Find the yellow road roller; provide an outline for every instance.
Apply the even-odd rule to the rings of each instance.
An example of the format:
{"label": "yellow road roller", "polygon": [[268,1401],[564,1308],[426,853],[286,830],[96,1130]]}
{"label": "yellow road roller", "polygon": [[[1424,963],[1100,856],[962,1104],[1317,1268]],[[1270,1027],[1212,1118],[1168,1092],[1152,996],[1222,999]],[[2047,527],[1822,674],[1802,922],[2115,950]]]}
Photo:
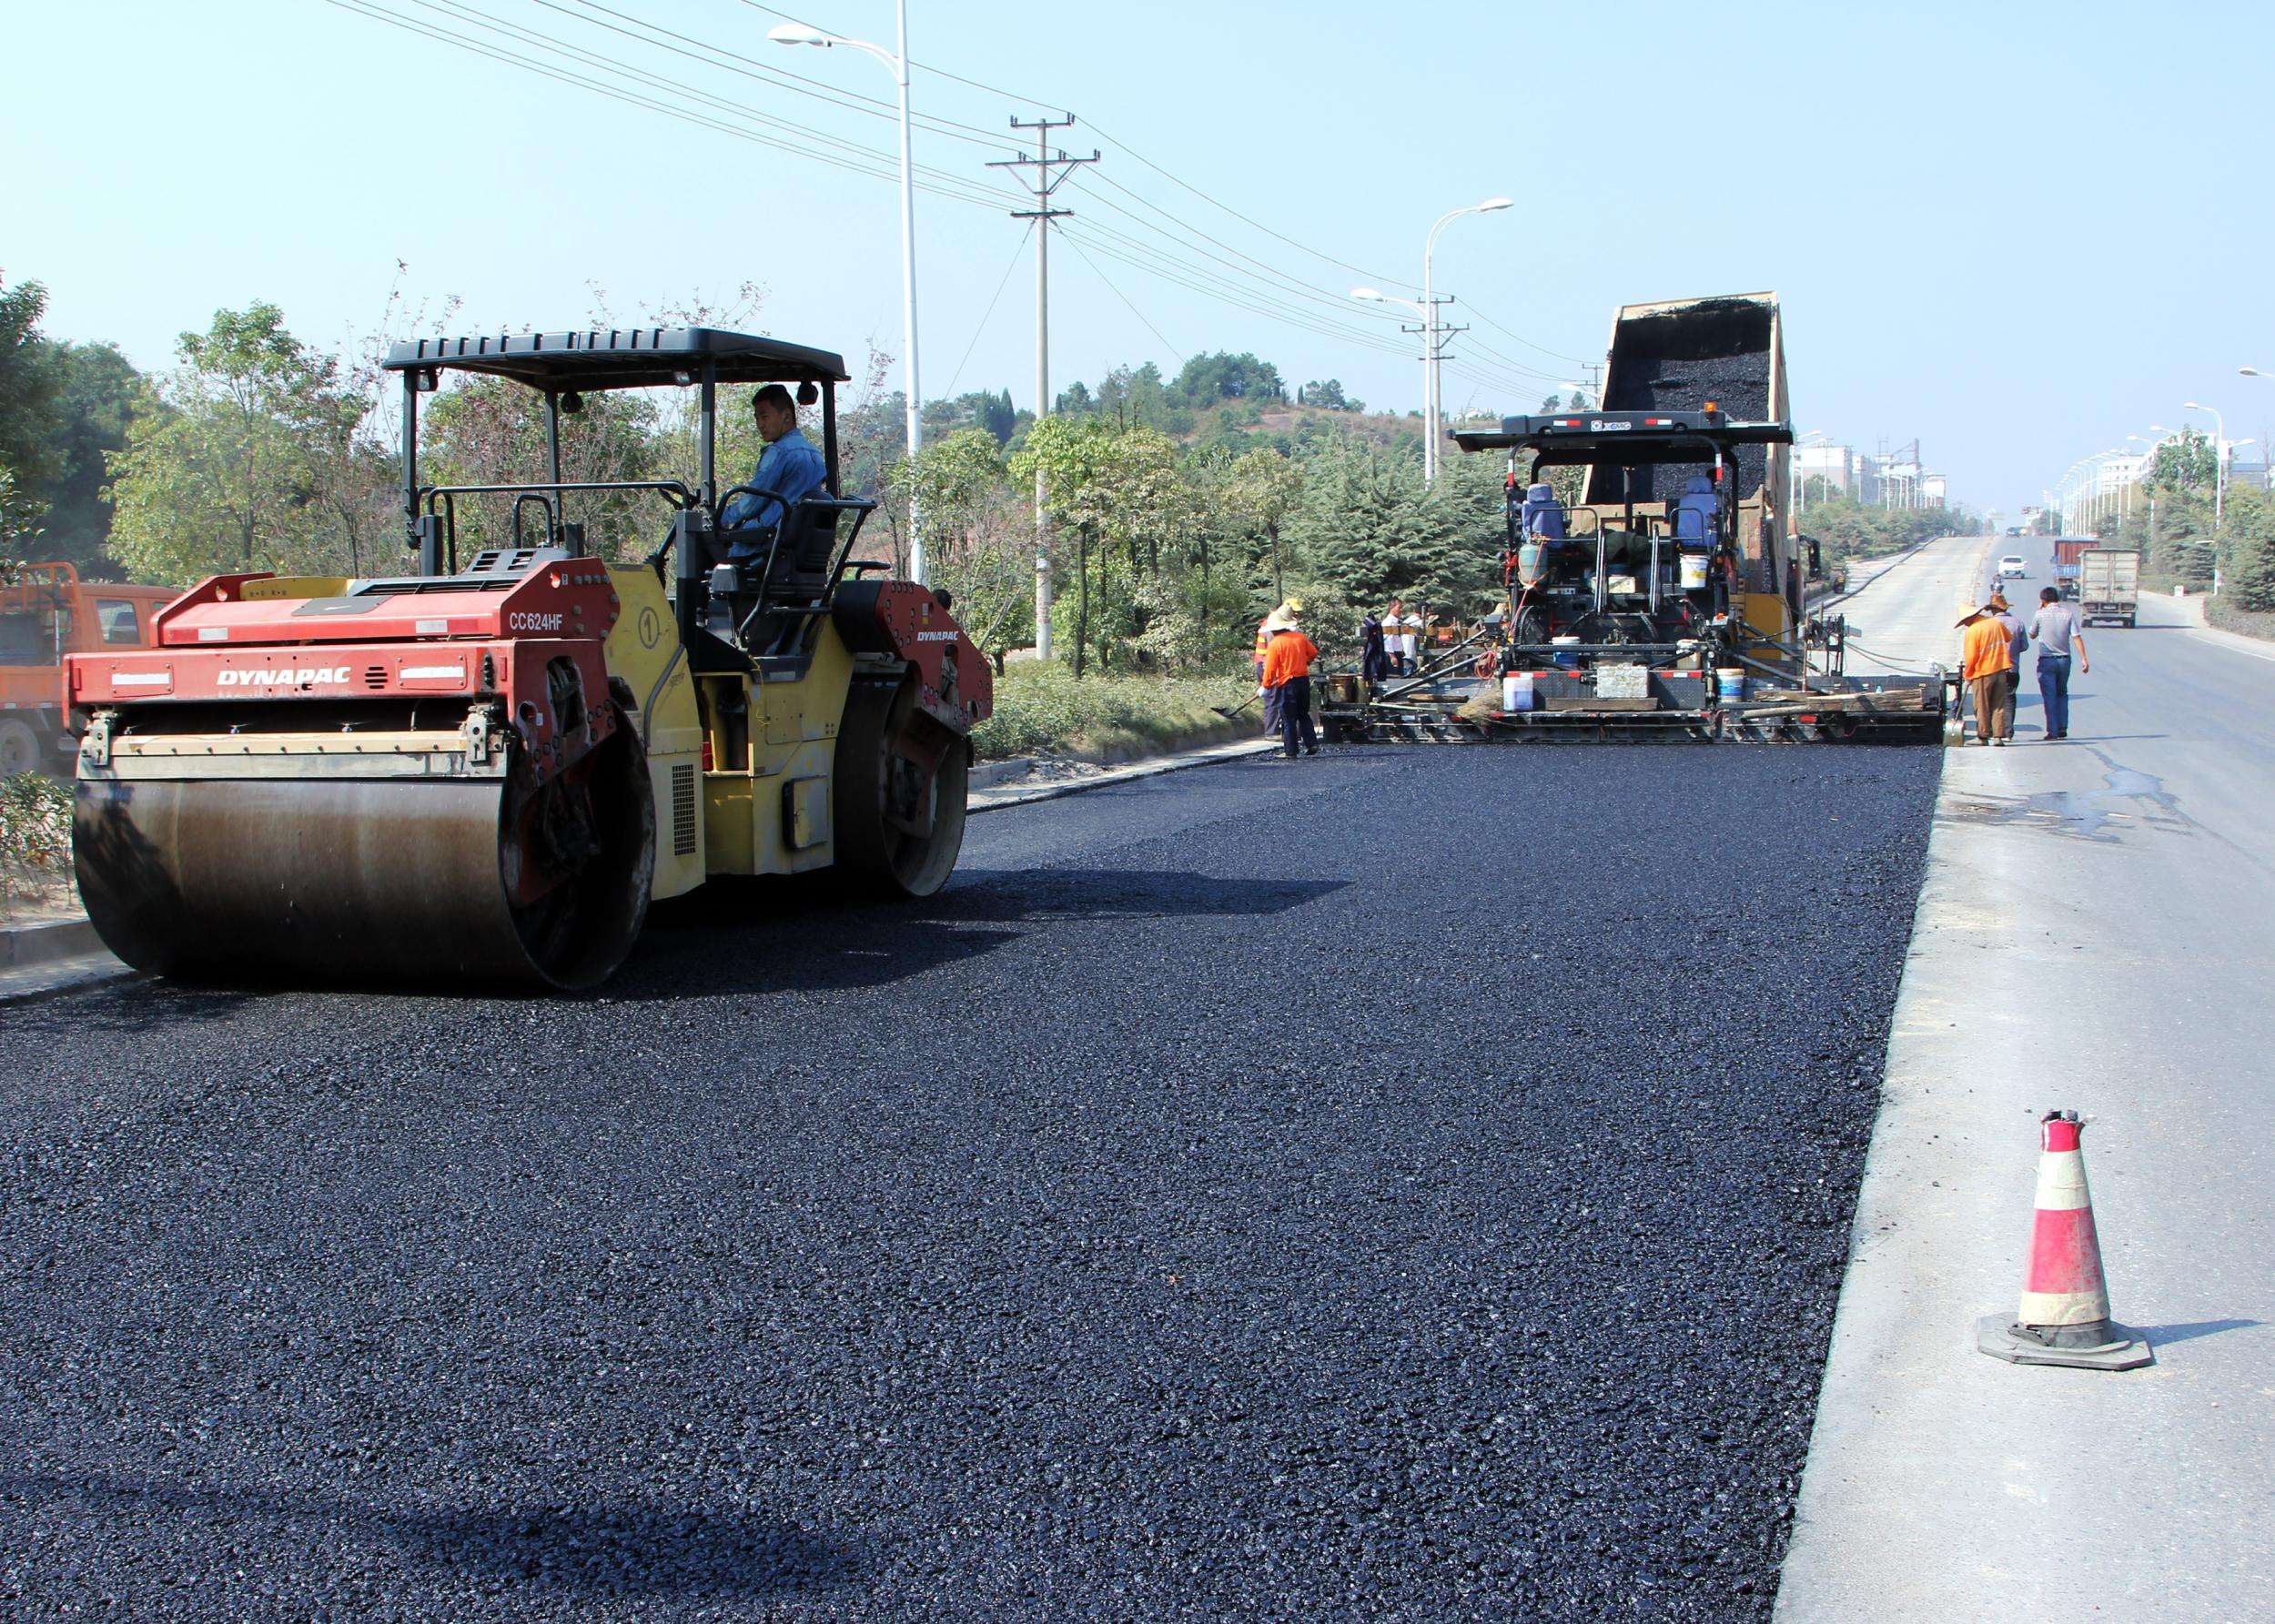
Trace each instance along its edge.
{"label": "yellow road roller", "polygon": [[[861,892],[913,899],[937,892],[956,865],[966,820],[971,731],[992,710],[992,671],[939,594],[852,555],[875,503],[839,492],[836,389],[848,377],[837,354],[721,329],[642,328],[420,339],[394,346],[383,366],[401,380],[403,508],[411,572],[374,580],[227,575],[207,580],[157,612],[152,646],[71,658],[68,699],[83,723],[73,837],[79,889],[105,943],[138,970],[204,982],[466,984],[541,991],[590,989],[615,971],[639,937],[651,901],[687,893],[713,875],[780,875],[830,869]],[[420,482],[419,408],[451,371],[498,378],[543,397],[551,477],[500,486]],[[599,391],[668,387],[699,392],[696,480],[564,480],[561,421]],[[788,504],[717,483],[716,422],[721,390],[773,383],[818,409],[826,482]],[[593,546],[571,510],[652,507],[662,544],[645,557],[632,536]],[[460,515],[511,513],[510,544],[460,554]],[[753,509],[763,524],[726,528]]]}

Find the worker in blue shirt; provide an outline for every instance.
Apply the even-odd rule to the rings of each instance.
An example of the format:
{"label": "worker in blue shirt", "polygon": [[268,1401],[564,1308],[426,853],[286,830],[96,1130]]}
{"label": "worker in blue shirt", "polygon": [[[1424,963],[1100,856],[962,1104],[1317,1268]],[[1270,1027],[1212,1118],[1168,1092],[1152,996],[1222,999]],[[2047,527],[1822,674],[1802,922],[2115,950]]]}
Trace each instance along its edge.
{"label": "worker in blue shirt", "polygon": [[753,407],[757,431],[766,443],[746,492],[731,500],[720,515],[720,528],[732,557],[743,560],[762,553],[771,530],[795,504],[826,486],[827,469],[822,454],[805,439],[797,425],[797,408],[788,389],[780,384],[767,384],[753,393]]}

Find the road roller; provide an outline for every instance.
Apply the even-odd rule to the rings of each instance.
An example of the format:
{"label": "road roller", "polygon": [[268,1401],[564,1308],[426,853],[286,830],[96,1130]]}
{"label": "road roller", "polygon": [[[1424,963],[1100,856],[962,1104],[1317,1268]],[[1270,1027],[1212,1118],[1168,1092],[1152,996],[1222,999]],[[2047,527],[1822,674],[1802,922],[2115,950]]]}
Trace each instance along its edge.
{"label": "road roller", "polygon": [[[839,490],[836,389],[848,377],[837,354],[717,328],[649,328],[417,339],[394,346],[383,366],[399,379],[406,573],[366,580],[232,573],[206,580],[157,613],[151,647],[71,658],[68,694],[82,724],[73,838],[79,891],[104,943],[137,970],[196,982],[397,983],[550,991],[588,990],[615,972],[640,936],[651,903],[689,893],[713,876],[834,873],[851,893],[907,900],[936,893],[955,868],[966,822],[971,731],[992,710],[992,671],[939,594],[852,555],[875,504]],[[507,485],[421,482],[419,409],[452,371],[501,379],[542,396],[551,477]],[[693,389],[700,406],[695,479],[571,480],[562,478],[561,425],[600,390]],[[782,384],[819,423],[825,484],[791,503],[717,479],[718,404]],[[653,509],[645,533],[587,538],[583,516]]]}

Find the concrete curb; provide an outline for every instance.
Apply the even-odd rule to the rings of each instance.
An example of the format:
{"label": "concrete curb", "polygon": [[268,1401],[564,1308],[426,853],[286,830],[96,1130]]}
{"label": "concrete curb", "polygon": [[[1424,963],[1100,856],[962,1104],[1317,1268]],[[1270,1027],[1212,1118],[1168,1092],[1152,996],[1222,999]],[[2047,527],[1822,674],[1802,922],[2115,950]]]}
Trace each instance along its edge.
{"label": "concrete curb", "polygon": [[0,970],[18,969],[102,952],[104,947],[90,923],[83,916],[21,925],[0,926]]}
{"label": "concrete curb", "polygon": [[1193,751],[1146,759],[1120,769],[1050,784],[1016,790],[988,790],[973,795],[967,816],[1046,801],[1218,762],[1237,760],[1277,751],[1280,746],[1274,741],[1259,739],[1239,741]]}
{"label": "concrete curb", "polygon": [[106,950],[90,923],[83,916],[0,928],[0,1007],[126,978],[135,972]]}
{"label": "concrete curb", "polygon": [[970,774],[970,786],[974,791],[988,788],[1045,763],[1077,763],[1109,769],[1155,761],[1214,745],[1244,741],[1244,736],[1255,736],[1239,721],[1219,721],[1177,738],[1161,748],[1133,754],[1077,751],[1052,756],[1027,756],[976,763]]}
{"label": "concrete curb", "polygon": [[2275,661],[2275,641],[2256,638],[2225,630],[2209,623],[2208,599],[2204,595],[2192,593],[2185,597],[2176,597],[2172,600],[2190,620],[2189,634],[2195,639],[2250,657],[2265,661]]}

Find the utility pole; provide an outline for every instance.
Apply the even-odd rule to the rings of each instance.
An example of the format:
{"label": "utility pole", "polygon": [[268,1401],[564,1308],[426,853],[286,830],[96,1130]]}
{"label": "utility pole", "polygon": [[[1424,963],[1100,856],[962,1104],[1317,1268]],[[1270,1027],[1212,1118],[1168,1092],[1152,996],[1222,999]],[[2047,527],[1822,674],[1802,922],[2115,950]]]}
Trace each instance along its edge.
{"label": "utility pole", "polygon": [[[1100,161],[1097,148],[1088,158],[1073,157],[1050,146],[1050,131],[1072,126],[1077,120],[1070,115],[1057,120],[1046,116],[1025,122],[1013,116],[1009,122],[1014,131],[1031,130],[1036,134],[1036,156],[1030,158],[1023,150],[1016,160],[992,161],[987,166],[1015,169],[1034,195],[1034,208],[1010,211],[1014,217],[1036,222],[1036,420],[1038,425],[1050,412],[1047,297],[1048,238],[1052,221],[1073,212],[1051,206],[1052,195],[1077,166]],[[1054,583],[1047,545],[1045,476],[1038,462],[1035,481],[1034,513],[1036,552],[1035,616],[1037,661],[1053,659],[1051,627]]]}
{"label": "utility pole", "polygon": [[1421,319],[1420,325],[1400,325],[1400,332],[1422,338],[1424,348],[1421,358],[1424,366],[1424,483],[1433,482],[1439,468],[1438,441],[1441,415],[1439,365],[1444,358],[1445,346],[1455,333],[1469,330],[1466,326],[1450,326],[1437,320],[1437,307],[1453,302],[1452,296],[1431,296],[1421,302],[1380,295],[1370,289],[1363,294],[1380,302],[1395,302],[1415,310]]}

